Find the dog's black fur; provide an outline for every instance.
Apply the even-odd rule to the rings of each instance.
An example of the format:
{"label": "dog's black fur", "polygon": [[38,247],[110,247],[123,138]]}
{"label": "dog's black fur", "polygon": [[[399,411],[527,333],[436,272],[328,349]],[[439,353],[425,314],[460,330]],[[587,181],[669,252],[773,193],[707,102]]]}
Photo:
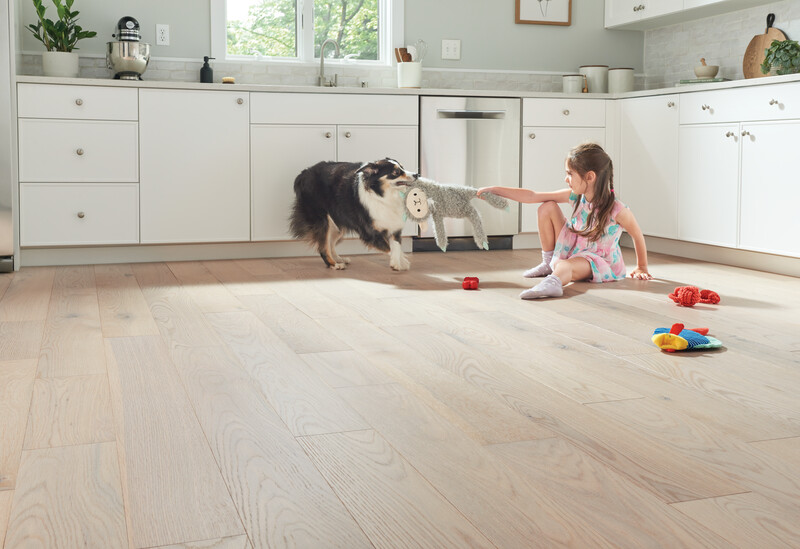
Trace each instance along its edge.
{"label": "dog's black fur", "polygon": [[391,254],[390,265],[397,270],[406,270],[409,263],[400,250],[400,237],[403,225],[404,213],[403,197],[399,189],[416,180],[419,175],[405,171],[395,160],[388,158],[366,164],[345,162],[320,162],[302,171],[294,181],[295,200],[290,219],[290,229],[293,237],[311,240],[327,266],[339,269],[344,269],[347,261],[336,254],[335,246],[343,237],[346,231],[353,231],[366,245]]}

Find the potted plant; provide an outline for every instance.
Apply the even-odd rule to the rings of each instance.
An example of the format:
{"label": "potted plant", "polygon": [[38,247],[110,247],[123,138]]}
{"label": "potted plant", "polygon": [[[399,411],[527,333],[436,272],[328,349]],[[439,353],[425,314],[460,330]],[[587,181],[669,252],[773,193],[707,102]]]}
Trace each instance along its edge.
{"label": "potted plant", "polygon": [[763,74],[768,74],[772,72],[779,75],[792,74],[800,72],[800,45],[797,41],[787,40],[782,41],[774,40],[769,47],[765,51],[765,58],[761,66],[761,70]]}
{"label": "potted plant", "polygon": [[73,0],[51,0],[56,7],[58,18],[55,22],[45,17],[46,9],[41,0],[32,0],[38,19],[38,23],[28,25],[27,29],[44,45],[47,50],[43,55],[42,61],[44,74],[48,76],[56,76],[77,77],[79,73],[79,57],[73,50],[78,49],[76,45],[80,40],[96,36],[96,31],[84,31],[77,23],[78,11],[72,11]]}

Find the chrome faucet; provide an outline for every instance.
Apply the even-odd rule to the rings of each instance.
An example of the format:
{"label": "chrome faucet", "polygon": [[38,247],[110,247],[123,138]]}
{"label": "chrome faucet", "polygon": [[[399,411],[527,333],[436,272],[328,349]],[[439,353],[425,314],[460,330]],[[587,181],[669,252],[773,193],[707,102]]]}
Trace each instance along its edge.
{"label": "chrome faucet", "polygon": [[335,45],[335,55],[340,56],[340,49],[338,43],[332,39],[327,39],[321,44],[320,51],[320,70],[318,78],[318,85],[325,87],[336,87],[338,84],[338,75],[334,73],[334,78],[330,80],[326,80],[324,73],[324,52],[326,47],[329,43]]}

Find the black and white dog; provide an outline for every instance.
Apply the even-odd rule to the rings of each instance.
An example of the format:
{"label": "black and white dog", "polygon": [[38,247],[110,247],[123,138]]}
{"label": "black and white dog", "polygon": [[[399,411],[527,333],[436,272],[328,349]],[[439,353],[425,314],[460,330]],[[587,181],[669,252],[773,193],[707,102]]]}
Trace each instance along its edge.
{"label": "black and white dog", "polygon": [[405,208],[402,189],[419,178],[417,174],[406,171],[397,161],[388,158],[365,164],[344,162],[320,162],[302,171],[294,181],[295,200],[290,220],[290,230],[295,237],[307,239],[313,244],[328,267],[344,270],[349,260],[338,256],[335,247],[348,230],[354,232],[368,246],[389,253],[391,269],[408,271],[410,263],[403,253],[400,245],[405,216]]}

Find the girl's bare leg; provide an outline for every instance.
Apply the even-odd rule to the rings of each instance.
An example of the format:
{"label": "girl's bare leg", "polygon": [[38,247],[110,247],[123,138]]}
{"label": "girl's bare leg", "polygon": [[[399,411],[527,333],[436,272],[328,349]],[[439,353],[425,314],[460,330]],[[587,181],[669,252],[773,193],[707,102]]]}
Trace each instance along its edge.
{"label": "girl's bare leg", "polygon": [[547,276],[553,272],[550,265],[557,238],[566,222],[566,220],[560,207],[556,202],[549,201],[542,203],[539,207],[537,212],[539,236],[542,248],[542,263],[524,272],[523,276],[529,278]]}

